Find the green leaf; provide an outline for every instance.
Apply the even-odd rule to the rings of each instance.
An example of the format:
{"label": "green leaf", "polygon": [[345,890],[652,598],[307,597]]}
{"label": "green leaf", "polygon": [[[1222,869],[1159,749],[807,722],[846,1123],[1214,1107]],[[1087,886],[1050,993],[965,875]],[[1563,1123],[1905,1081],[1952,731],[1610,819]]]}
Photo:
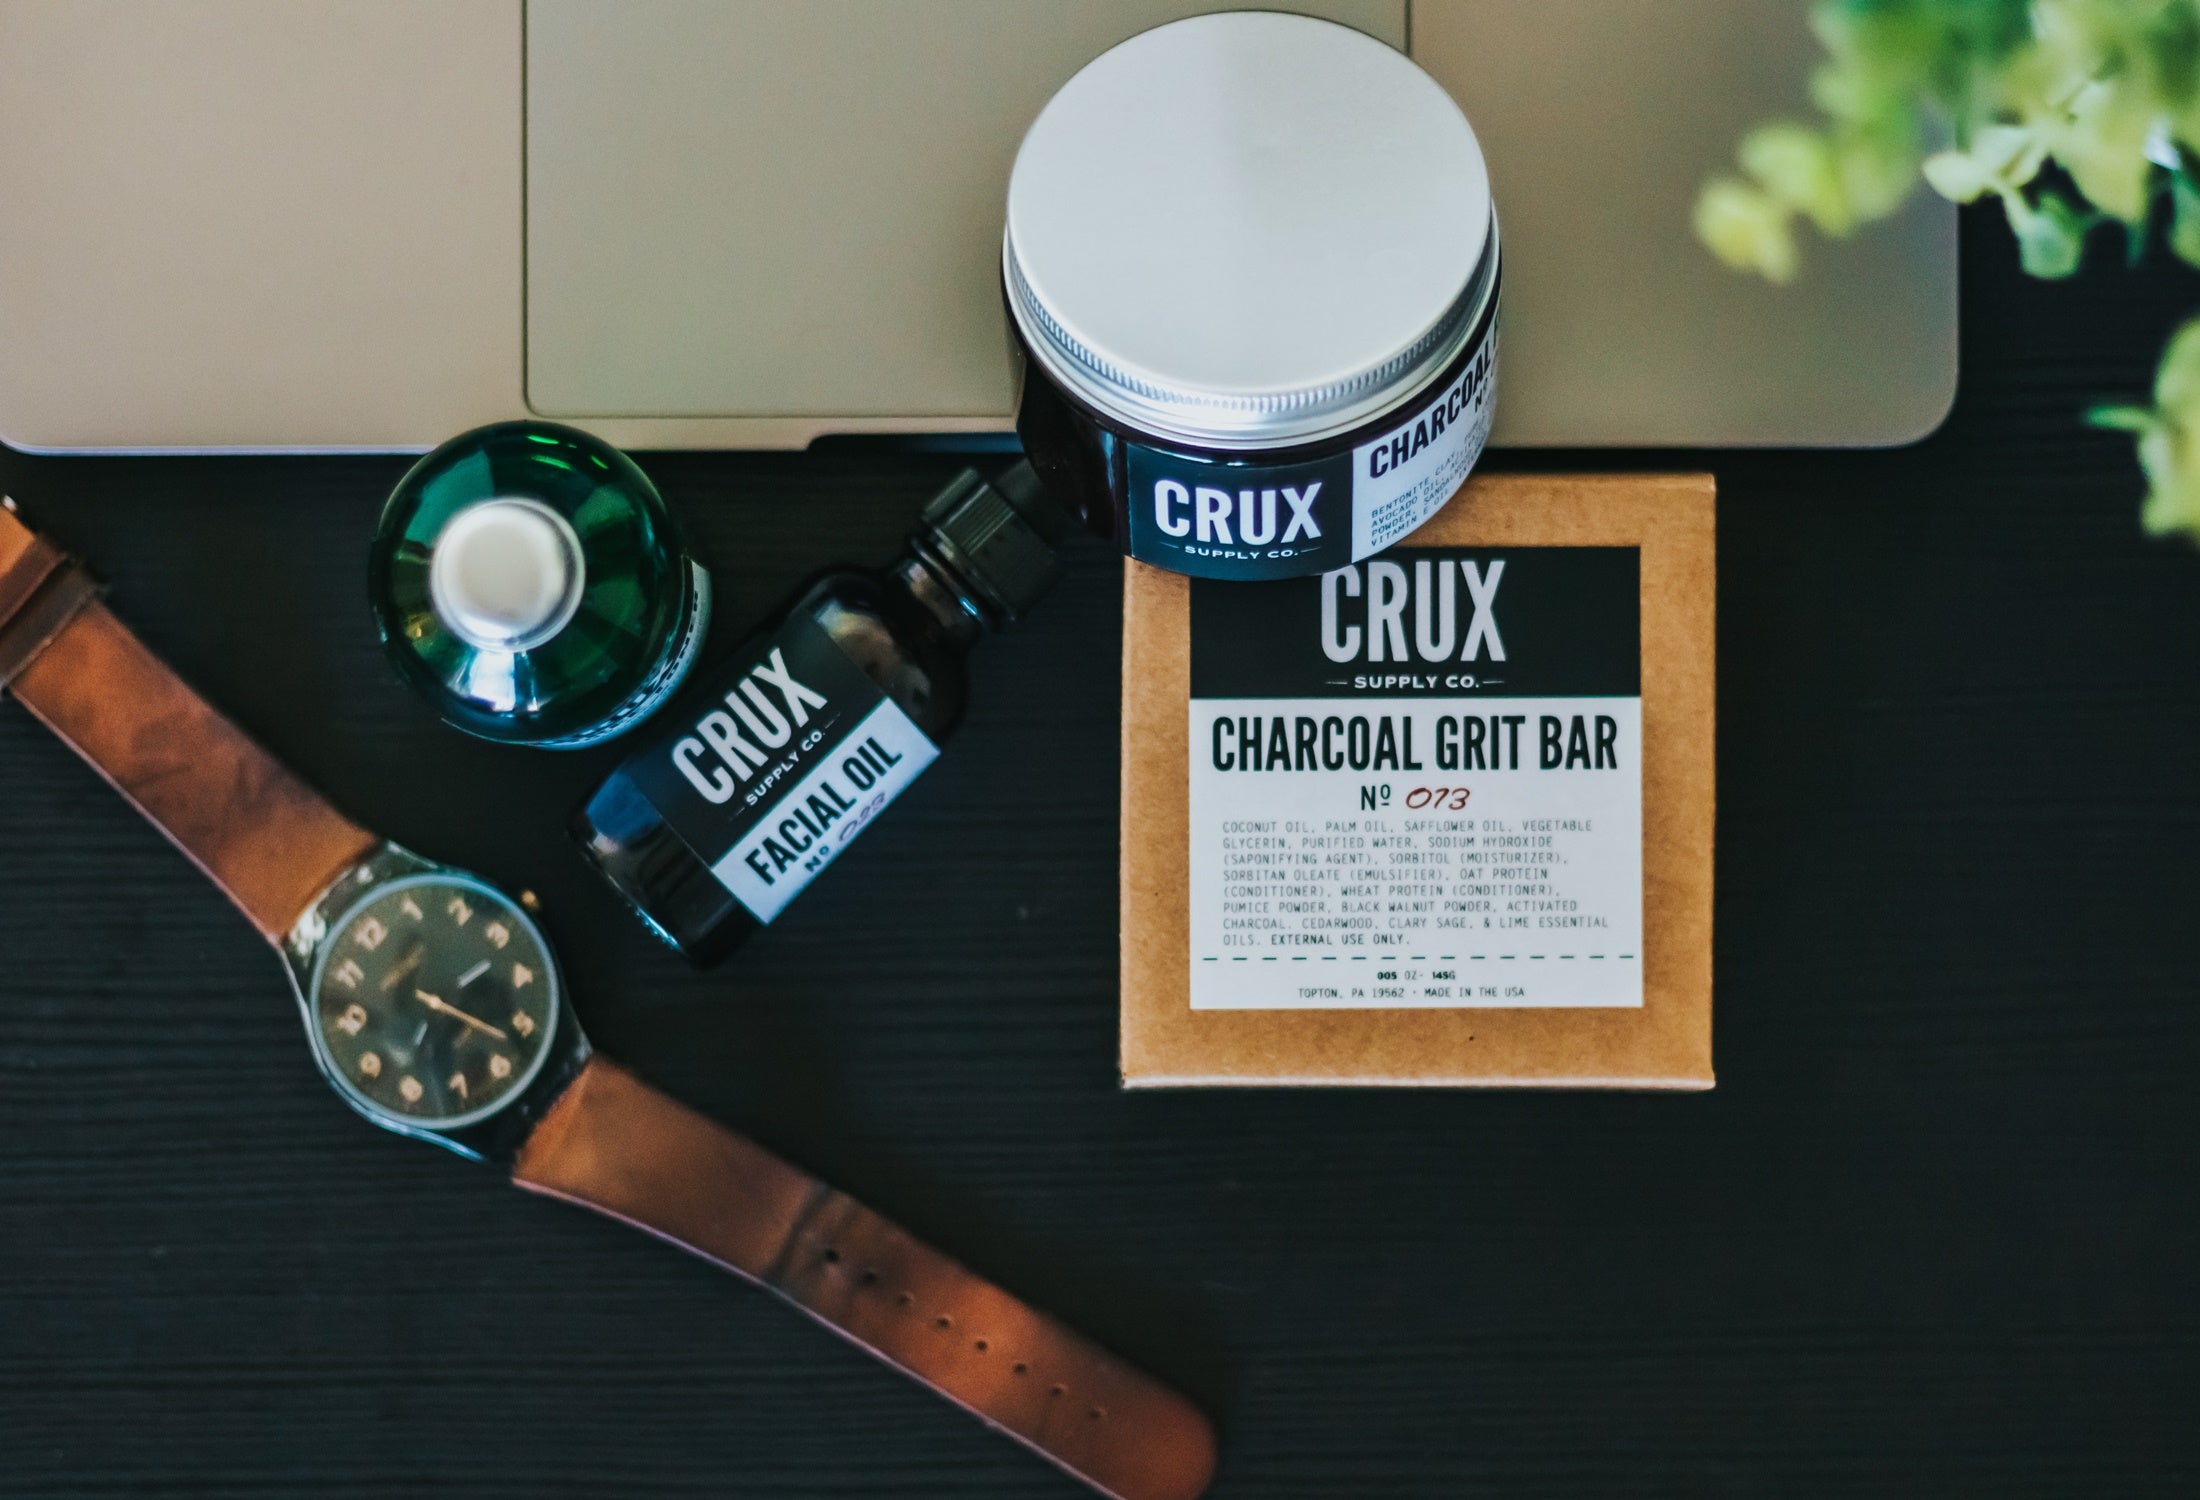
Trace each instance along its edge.
{"label": "green leaf", "polygon": [[1775,201],[1810,218],[1823,232],[1838,235],[1850,229],[1855,221],[1842,187],[1832,148],[1824,136],[1797,125],[1778,122],[1751,130],[1738,151],[1741,164]]}
{"label": "green leaf", "polygon": [[2172,213],[2168,242],[2173,252],[2188,264],[2200,267],[2200,185],[2193,182],[2185,165],[2170,176],[2170,193]]}
{"label": "green leaf", "polygon": [[1959,204],[1972,202],[1995,185],[1991,172],[1968,153],[1950,150],[1929,155],[1921,165],[1922,174],[1930,187],[1941,196]]}
{"label": "green leaf", "polygon": [[2151,100],[2131,80],[2097,80],[2082,87],[2071,103],[2067,123],[2047,141],[2057,161],[2068,171],[2080,191],[2098,208],[2127,223],[2143,221],[2148,208],[2147,179],[2152,167],[2145,150],[2154,117]]}
{"label": "green leaf", "polygon": [[2200,318],[2182,325],[2167,343],[2156,374],[2154,396],[2157,409],[2188,427],[2200,429]]}
{"label": "green leaf", "polygon": [[2097,217],[2081,211],[2061,194],[2050,192],[2041,194],[2037,204],[2027,203],[2021,192],[2004,192],[2005,212],[2018,241],[2022,266],[2027,273],[2043,279],[2061,279],[2074,274],[2081,264],[2085,234]]}
{"label": "green leaf", "polygon": [[2181,530],[2200,542],[2200,474],[2194,474],[2194,445],[2187,434],[2163,426],[2139,437],[2139,459],[2151,485],[2141,510],[2141,527],[2151,535],[2167,535]]}
{"label": "green leaf", "polygon": [[2045,158],[2045,148],[2033,131],[2023,126],[1991,125],[1975,130],[1969,149],[1944,151],[1927,158],[1922,165],[1923,175],[1935,191],[1957,203],[1968,203],[1989,190],[2024,187],[2036,176]]}
{"label": "green leaf", "polygon": [[1694,228],[1700,240],[1721,260],[1735,269],[1754,271],[1777,284],[1791,282],[1797,273],[1800,259],[1788,208],[1754,185],[1731,178],[1714,179],[1703,188],[1694,213]]}
{"label": "green leaf", "polygon": [[2103,429],[2142,433],[2152,430],[2159,422],[2153,410],[2144,407],[2103,405],[2090,408],[2084,416],[2088,424]]}
{"label": "green leaf", "polygon": [[1906,127],[1843,131],[1833,139],[1841,185],[1856,223],[1885,218],[1899,207],[1920,180],[1920,150],[1915,129]]}
{"label": "green leaf", "polygon": [[2184,324],[2170,339],[2157,370],[2154,386],[2155,407],[2104,406],[2087,414],[2095,426],[2131,432],[2136,436],[2138,460],[2150,484],[2141,515],[2142,528],[2157,536],[2183,530],[2200,542],[2200,361],[2200,318]]}

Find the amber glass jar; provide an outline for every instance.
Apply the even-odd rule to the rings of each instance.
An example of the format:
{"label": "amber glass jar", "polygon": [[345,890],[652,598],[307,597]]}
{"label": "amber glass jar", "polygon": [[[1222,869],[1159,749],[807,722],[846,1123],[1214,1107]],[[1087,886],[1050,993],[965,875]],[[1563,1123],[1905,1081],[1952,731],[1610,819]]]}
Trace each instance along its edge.
{"label": "amber glass jar", "polygon": [[1003,291],[1020,355],[1018,430],[1035,469],[1059,500],[1138,559],[1197,576],[1256,580],[1319,573],[1382,551],[1419,526],[1459,488],[1487,440],[1494,400],[1501,253],[1485,165],[1472,129],[1448,95],[1404,55],[1348,27],[1288,14],[1243,11],[1185,19],[1132,38],[1085,67],[1046,106],[1025,137],[1012,174],[1003,245]]}

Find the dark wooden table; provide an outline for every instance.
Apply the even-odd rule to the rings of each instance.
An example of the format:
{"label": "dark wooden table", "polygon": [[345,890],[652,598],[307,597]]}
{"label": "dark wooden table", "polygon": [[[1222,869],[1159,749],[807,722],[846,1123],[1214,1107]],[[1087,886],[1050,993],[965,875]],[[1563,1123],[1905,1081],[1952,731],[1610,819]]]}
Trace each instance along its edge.
{"label": "dark wooden table", "polygon": [[[974,713],[940,765],[772,930],[716,974],[690,973],[627,919],[563,840],[561,820],[606,757],[505,751],[444,730],[384,670],[363,603],[364,540],[402,459],[0,460],[0,479],[38,522],[93,558],[148,641],[353,815],[413,846],[543,894],[587,1023],[607,1052],[849,1188],[1202,1397],[1226,1429],[1220,1497],[2195,1494],[2200,1468],[2200,555],[2138,535],[2130,443],[2079,427],[2090,400],[2136,396],[2200,282],[2161,258],[2127,275],[2110,245],[2075,284],[2025,282],[1995,221],[1966,223],[1963,393],[1944,431],[1903,452],[1502,456],[1503,463],[1709,466],[1721,482],[1717,1092],[1702,1097],[1346,1092],[1118,1092],[1114,1077],[1118,602],[1112,558],[1088,544],[1056,599],[981,655]],[[0,714],[0,1489],[36,1495],[1072,1496],[1073,1484],[763,1296],[615,1226],[512,1192],[495,1174],[366,1127],[317,1078],[278,967],[239,917],[69,753],[9,704]],[[644,465],[694,519],[737,624],[820,564],[880,559],[954,460],[855,445],[801,456],[648,456]]]}

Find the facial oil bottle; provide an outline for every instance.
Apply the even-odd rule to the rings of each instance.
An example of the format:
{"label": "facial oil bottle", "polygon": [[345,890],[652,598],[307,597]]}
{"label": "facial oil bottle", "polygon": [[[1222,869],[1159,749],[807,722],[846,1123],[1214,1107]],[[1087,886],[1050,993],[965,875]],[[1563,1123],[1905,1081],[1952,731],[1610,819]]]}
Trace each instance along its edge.
{"label": "facial oil bottle", "polygon": [[697,964],[713,964],[770,921],[927,767],[962,720],[967,692],[966,656],[981,637],[1020,618],[1050,588],[1059,570],[1054,546],[1070,519],[1043,495],[1029,464],[1019,461],[990,481],[966,470],[929,503],[904,553],[885,568],[828,570],[724,660],[699,672],[689,690],[653,724],[644,745],[600,786],[573,818],[573,832],[596,865],[658,936]]}

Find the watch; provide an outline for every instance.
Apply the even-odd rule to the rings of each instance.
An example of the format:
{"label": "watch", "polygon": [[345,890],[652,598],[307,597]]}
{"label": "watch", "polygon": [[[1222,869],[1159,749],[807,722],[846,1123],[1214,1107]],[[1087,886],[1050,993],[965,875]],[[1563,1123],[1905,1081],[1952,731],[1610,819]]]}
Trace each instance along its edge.
{"label": "watch", "polygon": [[0,512],[0,686],[86,759],[219,886],[284,959],[316,1063],[344,1101],[375,1124],[508,1170],[515,1185],[622,1220],[758,1284],[1105,1494],[1124,1500],[1187,1500],[1205,1490],[1216,1460],[1212,1426],[1187,1399],[971,1272],[872,1211],[592,1051],[529,897],[417,855],[350,822],[201,699],[117,620],[82,567],[21,523],[8,501]]}

